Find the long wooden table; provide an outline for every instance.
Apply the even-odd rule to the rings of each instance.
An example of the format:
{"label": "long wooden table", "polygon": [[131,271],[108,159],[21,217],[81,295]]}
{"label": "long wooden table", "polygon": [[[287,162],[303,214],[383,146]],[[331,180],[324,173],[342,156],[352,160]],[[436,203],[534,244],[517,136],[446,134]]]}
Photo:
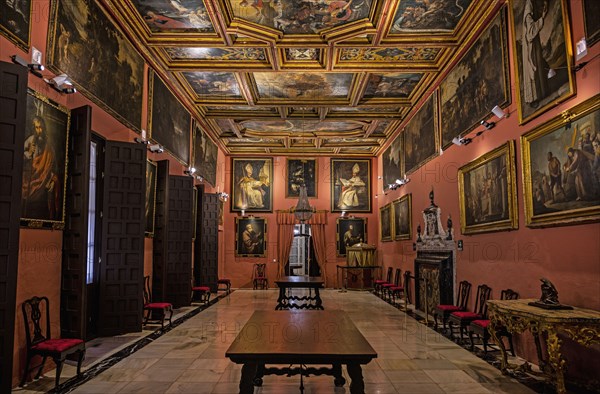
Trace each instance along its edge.
{"label": "long wooden table", "polygon": [[[320,295],[319,289],[323,287],[324,283],[323,279],[319,277],[299,276],[284,276],[274,281],[279,288],[279,296],[277,302],[276,310],[287,309],[314,309],[323,310],[322,301]],[[288,294],[287,290],[292,288],[307,288],[312,292],[313,289],[316,294],[300,297]],[[304,301],[301,303],[295,303],[292,301]]]}
{"label": "long wooden table", "polygon": [[[600,344],[600,312],[575,307],[571,310],[548,310],[527,304],[537,299],[521,299],[519,300],[493,300],[487,301],[488,307],[488,314],[490,321],[488,328],[492,338],[499,346],[502,356],[501,371],[506,372],[509,367],[506,351],[503,343],[496,335],[498,328],[505,327],[510,333],[521,333],[529,329],[534,336],[541,370],[547,372],[554,372],[556,383],[556,389],[559,394],[566,393],[564,374],[566,363],[561,354],[561,345],[562,341],[558,336],[558,332],[563,333],[581,345],[588,347],[595,344]],[[540,337],[543,332],[547,333],[546,345],[547,343],[548,361],[542,357],[540,342]]]}
{"label": "long wooden table", "polygon": [[[262,386],[264,375],[301,375],[300,389],[303,393],[303,377],[311,375],[327,375],[334,376],[334,384],[339,387],[345,384],[340,365],[345,364],[351,380],[350,393],[365,393],[361,365],[368,363],[378,355],[350,319],[345,312],[337,310],[317,311],[271,311],[261,310],[254,313],[242,329],[227,351],[225,355],[237,364],[243,364],[239,389],[241,394],[252,394],[255,386]],[[333,368],[308,368],[303,366],[311,364],[326,365],[330,364]],[[267,368],[265,364],[282,364],[291,366],[286,368]],[[291,365],[300,365],[293,369]]]}

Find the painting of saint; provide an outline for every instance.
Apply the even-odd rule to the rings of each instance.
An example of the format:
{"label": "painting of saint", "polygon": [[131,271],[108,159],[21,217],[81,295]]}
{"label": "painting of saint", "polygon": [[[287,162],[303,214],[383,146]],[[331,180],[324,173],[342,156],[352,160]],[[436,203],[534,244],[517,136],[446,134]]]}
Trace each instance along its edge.
{"label": "painting of saint", "polygon": [[390,33],[395,34],[435,32],[452,32],[465,14],[472,0],[401,0],[394,17]]}
{"label": "painting of saint", "polygon": [[437,135],[436,104],[436,96],[434,93],[426,102],[409,122],[404,131],[404,149],[405,173],[411,173],[415,171],[427,161],[438,154],[437,141]]}
{"label": "painting of saint", "polygon": [[176,158],[182,162],[186,167],[190,162],[190,145],[191,123],[191,116],[175,96],[157,75],[151,72],[150,77],[151,94],[149,100],[149,123],[150,135],[152,139],[161,144]]}
{"label": "painting of saint", "polygon": [[585,21],[585,25],[586,39],[588,47],[593,46],[600,38],[600,18],[597,16],[600,15],[600,2],[596,0],[583,0],[584,16]]}
{"label": "painting of saint", "polygon": [[266,219],[254,217],[236,217],[236,250],[235,255],[242,257],[264,257],[266,254],[266,234],[267,232]]}
{"label": "painting of saint", "polygon": [[0,0],[0,33],[16,44],[18,46],[26,51],[28,51],[30,43],[30,25],[32,5],[32,0]]}
{"label": "painting of saint", "polygon": [[126,125],[137,131],[141,130],[142,99],[144,72],[144,61],[126,37],[123,36],[93,0],[84,0],[72,1],[58,0],[52,2],[52,16],[50,20],[48,55],[49,68],[57,74],[66,73],[78,89]]}
{"label": "painting of saint", "polygon": [[210,185],[215,186],[216,182],[217,163],[218,151],[217,145],[211,140],[205,132],[201,130],[200,126],[195,121],[194,126],[194,155],[193,166],[196,170],[198,175],[202,176]]}
{"label": "painting of saint", "polygon": [[316,159],[293,159],[287,158],[286,169],[287,179],[286,198],[298,198],[301,185],[302,186],[306,186],[307,194],[309,198],[317,197],[317,163]]}
{"label": "painting of saint", "polygon": [[337,246],[336,251],[338,257],[346,256],[346,249],[359,243],[367,243],[367,235],[366,218],[345,218],[341,217],[336,220],[337,224],[337,235],[336,233]]}
{"label": "painting of saint", "polygon": [[393,229],[392,204],[388,204],[380,208],[380,214],[379,218],[380,222],[380,240],[383,242],[391,241],[392,239]]}
{"label": "painting of saint", "polygon": [[47,98],[31,90],[27,97],[27,103],[25,137],[23,156],[23,175],[21,209],[21,224],[25,226],[60,228],[64,225],[64,204],[66,181],[66,161],[70,113],[68,109],[50,102]]}
{"label": "painting of saint", "polygon": [[332,212],[339,212],[343,211],[350,212],[371,212],[371,187],[370,183],[371,175],[371,161],[368,159],[331,159],[331,185],[332,191],[331,196]]}
{"label": "painting of saint", "polygon": [[241,98],[239,86],[234,74],[230,72],[197,72],[183,72],[183,75],[194,91],[200,98],[206,96],[228,98]]}
{"label": "painting of saint", "polygon": [[518,87],[517,92],[519,100],[518,111],[521,124],[525,123],[576,93],[571,68],[571,43],[569,31],[569,22],[566,2],[562,0],[551,1],[545,0],[512,0],[513,45]]}
{"label": "painting of saint", "polygon": [[266,158],[262,159],[254,158],[232,158],[232,188],[231,211],[259,212],[272,211],[272,191],[271,184],[273,177],[273,163],[272,158]]}
{"label": "painting of saint", "polygon": [[526,203],[527,225],[532,226],[540,226],[546,224],[564,224],[588,221],[593,215],[600,219],[600,102],[597,95],[570,111],[578,117],[565,124],[562,117],[558,117],[523,135],[524,180]]}
{"label": "painting of saint", "polygon": [[153,32],[187,32],[214,33],[214,29],[203,0],[132,0],[134,5],[149,28]]}
{"label": "painting of saint", "polygon": [[384,152],[382,156],[383,176],[383,187],[384,191],[389,190],[389,185],[395,183],[395,181],[403,176],[402,159],[402,140],[403,134],[396,137],[390,146]]}
{"label": "painting of saint", "polygon": [[333,74],[289,72],[283,73],[261,72],[256,72],[253,75],[258,93],[261,98],[279,98],[321,100],[327,100],[330,98],[346,98],[349,94],[354,75],[351,73],[337,73]]}
{"label": "painting of saint", "polygon": [[368,79],[367,87],[363,96],[365,98],[408,98],[411,94],[421,79],[424,74],[418,73],[385,73],[383,74],[371,74]]}
{"label": "painting of saint", "polygon": [[145,231],[145,235],[151,237],[154,235],[155,219],[155,213],[156,191],[157,181],[156,177],[157,173],[157,166],[153,161],[147,160],[146,170],[145,215],[146,224]]}
{"label": "painting of saint", "polygon": [[408,240],[412,239],[412,195],[408,194],[392,202],[393,210],[392,208],[394,219],[394,240]]}
{"label": "painting of saint", "polygon": [[492,108],[497,105],[503,107],[510,103],[510,86],[507,44],[507,27],[504,7],[459,62],[446,77],[440,86],[440,94],[441,118],[444,119],[442,130],[442,147],[448,146],[454,137],[458,137],[479,125],[481,120],[489,117]]}

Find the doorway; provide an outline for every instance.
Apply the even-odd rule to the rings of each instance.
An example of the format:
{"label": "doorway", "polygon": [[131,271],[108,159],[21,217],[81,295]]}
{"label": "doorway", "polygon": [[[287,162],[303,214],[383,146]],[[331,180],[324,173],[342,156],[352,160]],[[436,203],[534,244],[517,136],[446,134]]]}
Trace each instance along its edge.
{"label": "doorway", "polygon": [[303,223],[294,225],[294,236],[292,242],[289,259],[285,271],[287,276],[320,276],[320,269],[315,255],[310,224],[305,224]]}

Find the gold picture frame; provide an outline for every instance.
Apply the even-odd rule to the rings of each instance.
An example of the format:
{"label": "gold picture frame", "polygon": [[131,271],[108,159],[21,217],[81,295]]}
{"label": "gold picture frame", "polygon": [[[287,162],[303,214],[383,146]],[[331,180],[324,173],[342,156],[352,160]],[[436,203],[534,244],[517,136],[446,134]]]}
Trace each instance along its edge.
{"label": "gold picture frame", "polygon": [[251,157],[247,158],[239,157],[232,158],[231,185],[232,194],[231,199],[231,212],[238,212],[243,211],[248,212],[271,212],[273,204],[273,159],[269,158]]}
{"label": "gold picture frame", "polygon": [[318,161],[314,158],[286,158],[286,198],[299,198],[299,190],[302,183],[306,186],[308,198],[317,198],[318,192]]}
{"label": "gold picture frame", "polygon": [[412,239],[412,194],[409,193],[397,199],[392,202],[393,222],[393,240],[408,240]]}
{"label": "gold picture frame", "polygon": [[345,257],[347,254],[346,249],[358,243],[367,243],[367,218],[349,217],[340,217],[336,219],[336,253],[338,257]]}
{"label": "gold picture frame", "polygon": [[380,222],[379,228],[380,240],[384,242],[392,241],[394,236],[394,231],[393,208],[391,203],[389,203],[384,206],[380,208],[379,222]]}
{"label": "gold picture frame", "polygon": [[235,255],[237,257],[265,257],[267,249],[267,219],[258,217],[249,216],[249,217],[235,217],[236,228]]}
{"label": "gold picture frame", "polygon": [[371,159],[343,159],[333,158],[330,160],[331,208],[331,212],[371,212]]}
{"label": "gold picture frame", "polygon": [[[600,128],[600,93],[582,103],[564,112],[521,136],[523,182],[524,186],[526,226],[531,227],[541,227],[587,223],[600,220],[600,185],[597,178],[598,170],[590,166],[590,147],[596,151],[600,148],[600,137],[590,135]],[[555,169],[560,169],[557,174]]]}
{"label": "gold picture frame", "polygon": [[488,232],[511,230],[518,229],[518,211],[516,191],[516,176],[515,141],[511,140],[500,146],[459,168],[458,175],[461,233],[467,235]]}

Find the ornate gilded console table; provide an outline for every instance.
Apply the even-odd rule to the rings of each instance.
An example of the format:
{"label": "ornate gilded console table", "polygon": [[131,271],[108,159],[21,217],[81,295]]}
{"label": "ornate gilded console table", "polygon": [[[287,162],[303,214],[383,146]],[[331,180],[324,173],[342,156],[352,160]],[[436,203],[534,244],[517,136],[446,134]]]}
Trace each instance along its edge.
{"label": "ornate gilded console table", "polygon": [[600,344],[600,312],[592,310],[577,308],[570,310],[549,310],[527,305],[536,299],[522,299],[520,300],[488,300],[488,314],[490,321],[488,328],[492,338],[499,346],[502,356],[502,363],[501,368],[504,374],[509,367],[506,350],[503,344],[496,336],[497,328],[504,327],[511,333],[521,333],[528,329],[533,333],[535,340],[541,369],[546,370],[546,363],[543,359],[540,346],[540,336],[544,331],[548,335],[546,340],[548,356],[547,362],[554,372],[556,377],[556,387],[559,394],[566,393],[564,381],[564,372],[566,363],[561,354],[561,341],[558,336],[558,332],[563,333],[581,345],[588,347],[594,344]]}

